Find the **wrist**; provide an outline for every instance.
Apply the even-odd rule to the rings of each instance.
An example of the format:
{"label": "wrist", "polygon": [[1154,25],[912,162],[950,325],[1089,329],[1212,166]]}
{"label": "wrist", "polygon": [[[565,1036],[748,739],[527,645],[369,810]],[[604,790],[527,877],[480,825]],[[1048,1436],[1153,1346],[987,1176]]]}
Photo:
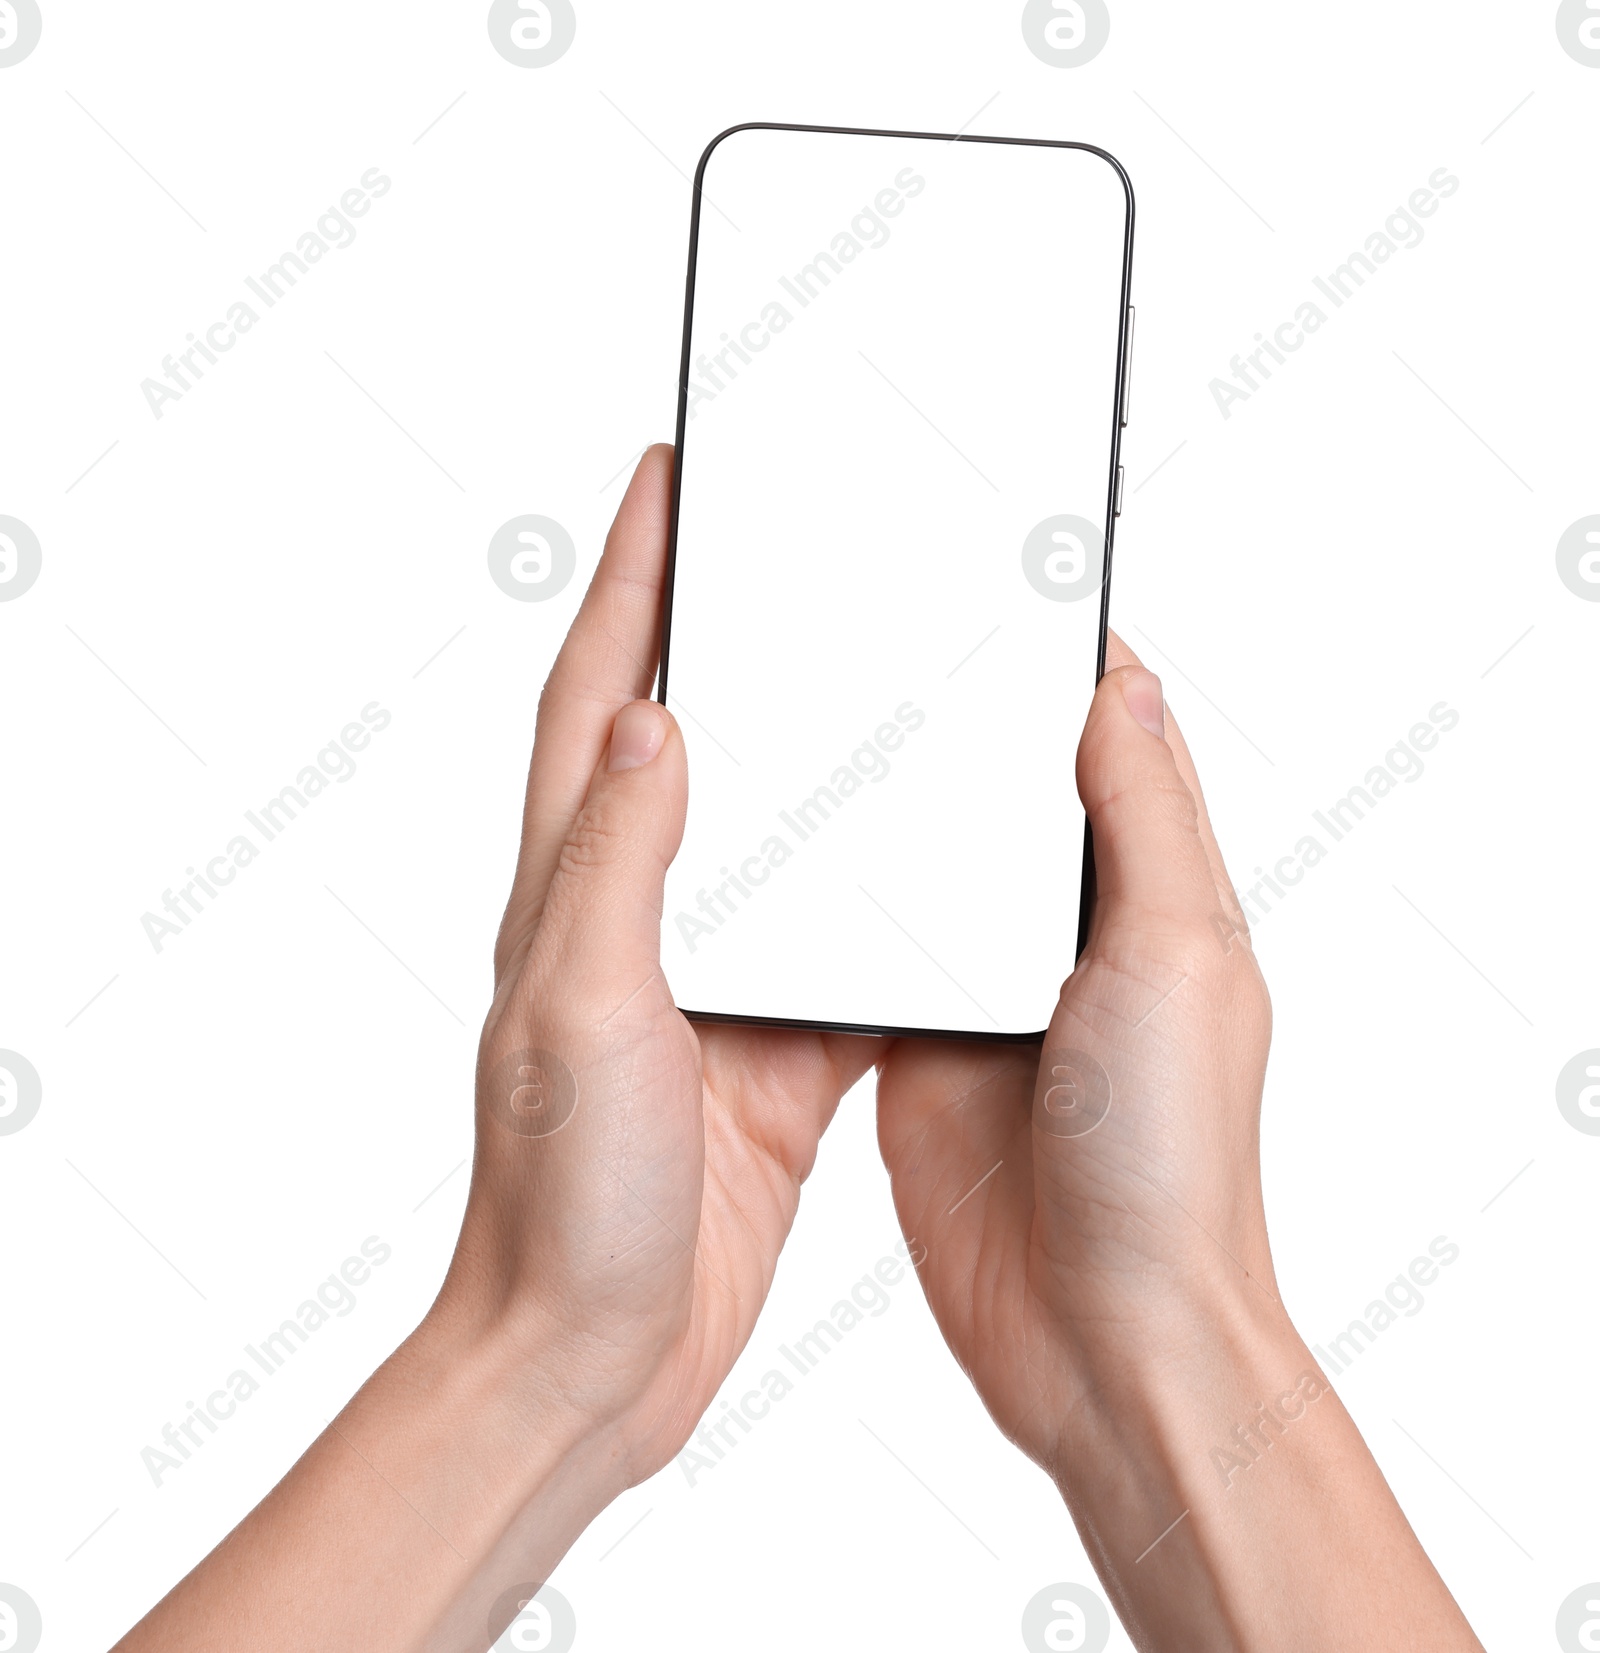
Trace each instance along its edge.
{"label": "wrist", "polygon": [[206,1562],[125,1641],[129,1649],[267,1642],[310,1647],[404,1647],[434,1653],[482,1646],[505,1625],[487,1629],[509,1590],[538,1589],[582,1530],[626,1482],[618,1452],[540,1379],[537,1363],[505,1340],[470,1336],[435,1312],[385,1361],[271,1493]]}
{"label": "wrist", "polygon": [[467,1465],[483,1492],[486,1478],[508,1512],[545,1499],[582,1516],[576,1531],[628,1487],[631,1481],[616,1421],[586,1406],[572,1383],[558,1336],[456,1312],[442,1300],[398,1349],[382,1371],[420,1397],[467,1443]]}
{"label": "wrist", "polygon": [[521,1342],[485,1330],[469,1333],[435,1309],[362,1388],[324,1436],[335,1455],[349,1453],[369,1508],[382,1508],[401,1525],[395,1555],[418,1545],[409,1606],[421,1632],[409,1644],[433,1653],[475,1645],[509,1588],[526,1586],[529,1593],[541,1586],[582,1532],[628,1485],[625,1462],[611,1432],[595,1428]]}
{"label": "wrist", "polygon": [[[1182,1647],[1189,1653],[1285,1646],[1279,1603],[1262,1595],[1259,1559],[1266,1552],[1288,1560],[1329,1540],[1319,1529],[1328,1507],[1370,1507],[1374,1540],[1394,1546],[1396,1510],[1349,1416],[1281,1305],[1245,1283],[1243,1289],[1259,1302],[1238,1296],[1173,1312],[1165,1347],[1101,1359],[1090,1372],[1053,1473],[1056,1484],[1137,1646]],[[1300,1644],[1308,1649],[1340,1645],[1308,1632]]]}
{"label": "wrist", "polygon": [[1412,1533],[1353,1421],[1278,1303],[1260,1304],[1233,1304],[1177,1328],[1164,1355],[1103,1366],[1091,1378],[1063,1449],[1056,1480],[1090,1555],[1136,1645],[1196,1653],[1283,1648],[1324,1653],[1349,1646],[1349,1580],[1359,1578],[1368,1594],[1368,1648],[1482,1649]]}
{"label": "wrist", "polygon": [[1174,1480],[1190,1479],[1196,1459],[1206,1464],[1212,1439],[1230,1438],[1236,1425],[1255,1416],[1258,1402],[1276,1417],[1275,1401],[1316,1365],[1281,1303],[1246,1281],[1239,1289],[1204,1301],[1189,1299],[1168,1306],[1160,1318],[1158,1335],[1147,1330],[1130,1340],[1101,1339],[1074,1363],[1082,1379],[1079,1402],[1063,1431],[1058,1485],[1071,1503],[1073,1468],[1114,1443],[1138,1446],[1154,1467],[1164,1465]]}

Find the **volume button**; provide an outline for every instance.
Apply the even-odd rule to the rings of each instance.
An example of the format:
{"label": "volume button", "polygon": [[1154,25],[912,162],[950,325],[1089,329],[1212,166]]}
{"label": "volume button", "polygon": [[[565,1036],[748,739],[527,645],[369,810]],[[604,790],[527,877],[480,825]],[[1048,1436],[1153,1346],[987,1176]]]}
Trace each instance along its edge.
{"label": "volume button", "polygon": [[1122,388],[1122,401],[1121,426],[1126,427],[1129,421],[1131,382],[1131,374],[1135,317],[1135,308],[1130,305],[1127,314],[1127,343],[1125,352]]}

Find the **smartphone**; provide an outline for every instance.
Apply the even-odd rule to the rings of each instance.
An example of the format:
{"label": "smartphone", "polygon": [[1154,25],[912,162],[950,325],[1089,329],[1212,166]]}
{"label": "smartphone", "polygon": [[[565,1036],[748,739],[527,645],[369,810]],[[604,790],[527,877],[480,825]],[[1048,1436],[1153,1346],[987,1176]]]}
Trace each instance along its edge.
{"label": "smartphone", "polygon": [[1106,151],[1081,143],[752,123],[721,133],[701,157],[694,184],[659,696],[681,723],[691,772],[686,835],[666,881],[661,962],[678,1004],[690,1018],[866,1033],[1037,1041],[1081,949],[1086,922],[1086,825],[1074,781],[1075,750],[1103,657],[1133,318],[1129,302],[1135,202],[1126,172]]}

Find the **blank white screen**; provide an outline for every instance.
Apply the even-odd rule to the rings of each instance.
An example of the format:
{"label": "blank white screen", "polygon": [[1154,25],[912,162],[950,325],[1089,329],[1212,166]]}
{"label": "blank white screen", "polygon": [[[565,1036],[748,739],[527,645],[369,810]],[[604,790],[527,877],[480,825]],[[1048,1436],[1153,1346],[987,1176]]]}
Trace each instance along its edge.
{"label": "blank white screen", "polygon": [[[1083,831],[1073,757],[1095,678],[1131,198],[1114,162],[1080,148],[754,128],[737,130],[714,145],[702,179],[666,696],[688,742],[691,796],[685,841],[668,878],[661,944],[676,1001],[689,1012],[996,1036],[1041,1032],[1076,954]],[[1023,544],[1040,522],[1065,513],[1092,524],[1089,577],[1075,601],[1044,594],[1024,574]],[[1070,578],[1082,562],[1070,539],[1048,567]]]}

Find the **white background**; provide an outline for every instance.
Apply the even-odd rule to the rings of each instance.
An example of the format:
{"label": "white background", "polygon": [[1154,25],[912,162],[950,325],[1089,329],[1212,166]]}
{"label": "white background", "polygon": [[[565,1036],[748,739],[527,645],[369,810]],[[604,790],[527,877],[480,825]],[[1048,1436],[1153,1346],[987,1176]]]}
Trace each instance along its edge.
{"label": "white background", "polygon": [[[1572,521],[1598,511],[1593,163],[1600,78],[1559,49],[1552,4],[1342,8],[1114,2],[1110,45],[1084,68],[1051,69],[1027,51],[1015,6],[834,0],[795,6],[580,0],[577,44],[548,69],[515,69],[492,50],[477,7],[46,4],[41,46],[0,78],[1,507],[40,536],[44,573],[0,618],[4,756],[0,1041],[39,1068],[44,1107],[0,1148],[5,1463],[0,1574],[40,1603],[48,1650],[104,1648],[253,1504],[423,1310],[443,1273],[465,1189],[472,1051],[512,856],[536,697],[637,450],[672,431],[691,167],[710,135],[746,118],[1084,138],[1120,156],[1138,192],[1135,380],[1112,620],[1165,678],[1237,879],[1278,858],[1441,700],[1461,723],[1258,928],[1278,1015],[1265,1118],[1265,1185],[1281,1281],[1305,1335],[1325,1344],[1440,1234],[1462,1255],[1338,1382],[1418,1531],[1489,1647],[1547,1647],[1558,1602],[1600,1573],[1594,1538],[1597,1140],[1568,1126],[1553,1101],[1557,1071],[1599,1041],[1591,691],[1600,612],[1559,583],[1553,549]],[[693,1488],[675,1466],[604,1513],[555,1578],[578,1612],[580,1647],[1018,1647],[1022,1605],[1047,1584],[1090,1577],[1052,1489],[992,1431],[909,1282]],[[889,1252],[896,1237],[864,1087],[840,1111],[734,1394]],[[394,1248],[357,1299],[158,1490],[139,1454],[371,1234]],[[138,386],[375,165],[394,185],[335,252],[158,423]],[[394,716],[360,761],[158,956],[139,920],[374,699]],[[1208,388],[1442,165],[1461,189],[1260,392],[1222,417]],[[513,603],[486,575],[490,534],[524,511],[560,520],[579,546],[579,579],[550,603]]]}

